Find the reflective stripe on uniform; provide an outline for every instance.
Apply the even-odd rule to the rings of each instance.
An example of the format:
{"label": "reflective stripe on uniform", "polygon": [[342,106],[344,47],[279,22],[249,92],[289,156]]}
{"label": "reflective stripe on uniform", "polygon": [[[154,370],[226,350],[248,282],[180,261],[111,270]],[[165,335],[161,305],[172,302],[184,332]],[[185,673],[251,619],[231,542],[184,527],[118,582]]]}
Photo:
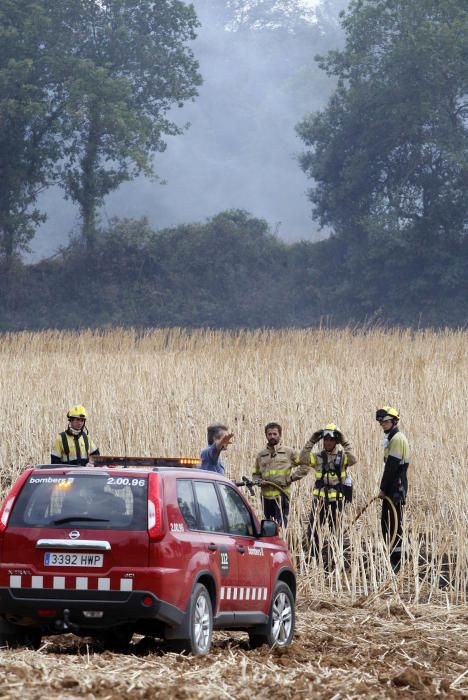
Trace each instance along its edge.
{"label": "reflective stripe on uniform", "polygon": [[282,469],[265,471],[263,473],[263,477],[265,477],[275,475],[282,475],[286,474],[292,470],[290,468],[286,469]]}
{"label": "reflective stripe on uniform", "polygon": [[313,493],[314,496],[319,497],[330,500],[342,499],[344,495],[340,492],[338,492],[334,489],[314,488]]}
{"label": "reflective stripe on uniform", "polygon": [[290,488],[286,487],[281,487],[281,492],[277,489],[273,490],[274,489],[262,489],[262,496],[268,498],[276,497],[280,495],[284,492],[289,495]]}

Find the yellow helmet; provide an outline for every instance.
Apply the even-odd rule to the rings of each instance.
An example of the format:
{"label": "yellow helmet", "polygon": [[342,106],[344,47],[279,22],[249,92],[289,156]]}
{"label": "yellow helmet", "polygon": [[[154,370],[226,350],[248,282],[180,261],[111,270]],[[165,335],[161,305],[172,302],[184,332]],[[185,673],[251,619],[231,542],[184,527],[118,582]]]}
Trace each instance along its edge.
{"label": "yellow helmet", "polygon": [[67,414],[67,418],[70,420],[72,418],[79,418],[86,419],[87,417],[87,412],[85,408],[80,404],[74,404],[69,410]]}
{"label": "yellow helmet", "polygon": [[398,412],[396,409],[389,406],[384,406],[376,411],[376,419],[379,423],[385,420],[391,420],[396,423],[399,421],[400,417]]}
{"label": "yellow helmet", "polygon": [[328,423],[323,430],[323,437],[332,437],[336,439],[338,439],[341,432],[337,425],[333,423]]}

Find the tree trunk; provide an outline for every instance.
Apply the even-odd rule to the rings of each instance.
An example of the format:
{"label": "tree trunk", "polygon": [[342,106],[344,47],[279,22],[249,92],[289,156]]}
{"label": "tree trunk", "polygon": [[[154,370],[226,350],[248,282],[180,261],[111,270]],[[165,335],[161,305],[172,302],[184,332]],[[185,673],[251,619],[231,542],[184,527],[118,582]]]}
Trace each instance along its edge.
{"label": "tree trunk", "polygon": [[82,161],[82,169],[80,207],[82,219],[82,238],[85,244],[86,250],[90,251],[94,248],[96,239],[96,210],[101,194],[98,190],[98,185],[96,181],[95,172],[98,161],[98,156],[100,140],[101,139],[99,117],[96,113],[91,112],[88,139],[85,154]]}

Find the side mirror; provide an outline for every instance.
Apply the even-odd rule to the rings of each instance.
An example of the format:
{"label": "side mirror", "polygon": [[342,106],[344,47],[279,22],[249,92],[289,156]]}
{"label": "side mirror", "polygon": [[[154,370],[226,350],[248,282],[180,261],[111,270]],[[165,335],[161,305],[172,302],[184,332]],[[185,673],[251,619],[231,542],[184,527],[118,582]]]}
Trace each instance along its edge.
{"label": "side mirror", "polygon": [[273,537],[278,535],[278,524],[273,520],[261,520],[261,526],[260,537]]}

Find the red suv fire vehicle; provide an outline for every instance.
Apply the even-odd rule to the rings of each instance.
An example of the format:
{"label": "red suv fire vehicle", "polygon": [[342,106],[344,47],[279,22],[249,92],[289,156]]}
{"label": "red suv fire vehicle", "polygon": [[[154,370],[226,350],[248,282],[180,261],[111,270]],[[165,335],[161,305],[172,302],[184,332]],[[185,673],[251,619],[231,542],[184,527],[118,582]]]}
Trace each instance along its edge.
{"label": "red suv fire vehicle", "polygon": [[189,466],[199,462],[191,459],[98,457],[93,466],[40,465],[25,471],[13,486],[0,511],[0,645],[39,647],[43,635],[70,633],[97,638],[107,649],[122,650],[136,633],[169,640],[169,646],[200,655],[210,651],[213,629],[242,630],[249,633],[251,646],[262,644],[285,646],[291,643],[294,632],[296,580],[289,552],[273,521],[264,520],[260,523],[240,490],[228,478]]}

